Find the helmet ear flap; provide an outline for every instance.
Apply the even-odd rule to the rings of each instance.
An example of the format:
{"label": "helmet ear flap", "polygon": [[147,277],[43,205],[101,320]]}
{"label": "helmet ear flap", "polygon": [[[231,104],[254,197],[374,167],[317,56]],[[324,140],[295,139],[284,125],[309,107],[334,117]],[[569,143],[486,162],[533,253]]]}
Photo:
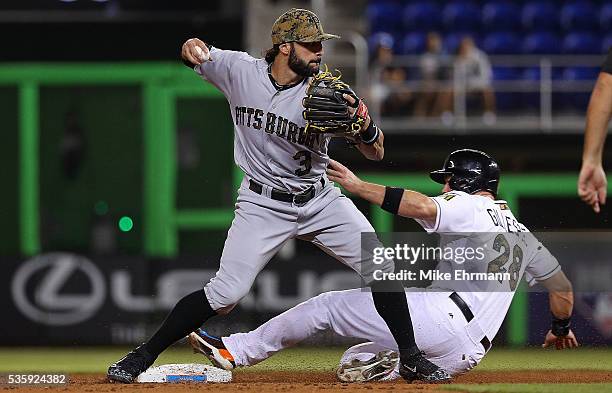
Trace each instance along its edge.
{"label": "helmet ear flap", "polygon": [[450,178],[448,183],[451,190],[459,191],[463,191],[468,193],[470,192],[466,190],[470,187],[468,187],[467,181],[465,178],[453,174]]}
{"label": "helmet ear flap", "polygon": [[461,191],[470,194],[474,194],[474,193],[482,190],[482,188],[479,183],[480,183],[478,178],[470,177],[465,175],[459,174],[454,174],[449,181],[449,187],[453,190],[457,191]]}

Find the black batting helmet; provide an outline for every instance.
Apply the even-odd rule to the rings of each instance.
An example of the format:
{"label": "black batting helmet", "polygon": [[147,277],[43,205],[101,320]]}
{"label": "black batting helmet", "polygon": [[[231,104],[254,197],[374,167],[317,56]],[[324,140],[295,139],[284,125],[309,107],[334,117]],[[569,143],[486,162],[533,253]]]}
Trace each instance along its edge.
{"label": "black batting helmet", "polygon": [[481,151],[470,149],[462,149],[452,152],[446,159],[442,169],[430,172],[431,179],[440,184],[445,184],[446,178],[450,176],[449,185],[452,190],[462,191],[471,194],[481,191],[487,191],[495,195],[497,194],[500,174],[499,166],[493,158]]}

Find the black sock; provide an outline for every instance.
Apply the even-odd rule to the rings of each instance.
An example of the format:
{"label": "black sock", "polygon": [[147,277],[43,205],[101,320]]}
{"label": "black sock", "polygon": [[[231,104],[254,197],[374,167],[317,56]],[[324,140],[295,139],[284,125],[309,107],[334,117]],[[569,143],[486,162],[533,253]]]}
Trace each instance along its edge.
{"label": "black sock", "polygon": [[180,339],[186,336],[193,331],[200,327],[203,323],[216,314],[210,305],[203,289],[190,294],[182,298],[174,307],[156,333],[152,336],[150,340],[144,344],[144,348],[152,355],[156,357],[168,347]]}
{"label": "black sock", "polygon": [[400,351],[401,357],[408,357],[420,353],[415,341],[412,323],[405,293],[400,282],[395,281],[393,282],[377,282],[372,285],[372,295],[376,309],[380,316],[384,319],[396,342]]}

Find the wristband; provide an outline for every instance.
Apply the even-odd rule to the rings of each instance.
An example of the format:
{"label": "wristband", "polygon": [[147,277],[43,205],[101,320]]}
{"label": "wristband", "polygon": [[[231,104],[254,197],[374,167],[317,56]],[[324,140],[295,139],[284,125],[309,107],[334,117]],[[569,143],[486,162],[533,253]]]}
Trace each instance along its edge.
{"label": "wristband", "polygon": [[385,195],[381,207],[384,210],[392,214],[397,215],[398,213],[402,197],[404,193],[404,189],[400,188],[392,187],[385,187]]}
{"label": "wristband", "polygon": [[554,335],[558,337],[561,336],[566,336],[568,335],[570,330],[571,318],[563,319],[559,319],[553,316],[552,322],[551,325],[551,331]]}
{"label": "wristband", "polygon": [[368,127],[361,135],[362,143],[363,143],[367,145],[372,145],[378,140],[380,133],[378,128],[370,118],[370,123]]}

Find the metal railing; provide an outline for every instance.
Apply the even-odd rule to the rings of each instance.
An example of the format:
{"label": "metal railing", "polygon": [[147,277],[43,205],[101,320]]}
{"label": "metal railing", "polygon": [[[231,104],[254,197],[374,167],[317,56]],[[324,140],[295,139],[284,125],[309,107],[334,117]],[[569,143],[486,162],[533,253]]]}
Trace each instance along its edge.
{"label": "metal railing", "polygon": [[[446,111],[447,117],[436,115],[427,117],[417,116],[407,107],[405,115],[391,117],[382,112],[383,99],[380,95],[372,94],[370,98],[370,111],[381,119],[381,124],[391,132],[413,131],[432,132],[447,132],[451,130],[459,132],[498,131],[505,132],[532,130],[544,132],[582,132],[584,125],[584,115],[588,99],[604,56],[567,56],[563,55],[529,56],[488,56],[493,70],[507,68],[518,74],[508,79],[496,79],[495,74],[489,86],[498,98],[504,94],[515,95],[506,99],[515,100],[518,108],[511,111],[499,111],[492,122],[484,122],[479,113],[470,115],[469,101],[470,91],[463,72],[459,72],[451,65],[447,73],[450,77],[436,84],[424,84],[420,77],[419,71],[421,56],[395,56],[393,61],[383,66],[371,68],[371,81],[369,91],[385,90],[387,94],[396,93],[417,96],[426,93],[439,94],[452,92],[452,107]],[[385,81],[381,76],[383,71],[390,68],[402,68],[408,77],[402,83]],[[565,79],[562,70],[569,67],[587,71],[574,80]],[[529,68],[536,75],[526,79],[519,74]],[[580,102],[573,105],[566,104],[573,99]],[[529,103],[519,102],[528,97]]]}

